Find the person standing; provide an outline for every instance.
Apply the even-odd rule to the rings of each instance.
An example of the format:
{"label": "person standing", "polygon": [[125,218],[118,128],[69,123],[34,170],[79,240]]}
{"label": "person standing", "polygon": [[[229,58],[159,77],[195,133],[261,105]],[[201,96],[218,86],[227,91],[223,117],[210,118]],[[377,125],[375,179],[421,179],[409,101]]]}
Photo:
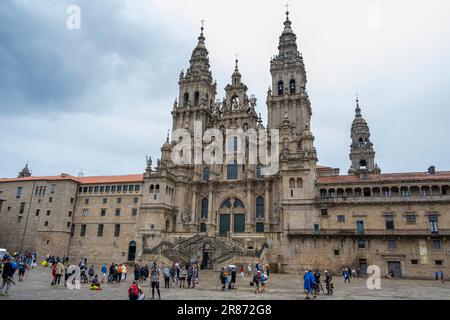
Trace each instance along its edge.
{"label": "person standing", "polygon": [[22,259],[20,260],[19,261],[18,266],[19,282],[22,282],[26,271],[26,266],[27,266],[24,260]]}
{"label": "person standing", "polygon": [[266,264],[266,276],[269,277],[270,275],[270,268],[268,264]]}
{"label": "person standing", "polygon": [[58,286],[60,284],[60,280],[62,275],[64,271],[64,265],[60,262],[62,261],[58,261],[56,264],[55,271],[56,274],[55,279],[55,285],[57,282]]}
{"label": "person standing", "polygon": [[155,261],[150,272],[150,276],[152,292],[152,300],[154,300],[155,288],[157,289],[158,297],[160,299],[161,299],[159,286],[160,284],[160,271],[157,267],[157,265]]}
{"label": "person standing", "polygon": [[[0,287],[0,295],[9,295],[8,291],[9,291],[12,282],[12,278],[14,274],[14,270],[9,256],[4,256],[5,263],[4,264],[2,272],[2,283]],[[5,292],[3,294],[3,290],[6,286]]]}
{"label": "person standing", "polygon": [[442,285],[444,285],[445,279],[443,270],[441,270],[440,273],[441,281]]}
{"label": "person standing", "polygon": [[115,268],[114,263],[111,263],[110,267],[109,268],[109,272],[108,283],[112,283],[113,281],[114,270]]}
{"label": "person standing", "polygon": [[306,299],[310,299],[310,297],[309,297],[311,294],[314,286],[316,285],[314,276],[311,270],[307,271],[305,271],[304,280],[304,290],[306,295]]}
{"label": "person standing", "polygon": [[180,289],[182,285],[183,287],[185,287],[185,282],[187,274],[187,271],[185,266],[184,265],[180,271]]}
{"label": "person standing", "polygon": [[221,271],[219,275],[219,279],[222,285],[222,290],[225,290],[226,284],[226,279],[227,277],[226,272],[224,266],[223,268],[222,266]]}
{"label": "person standing", "polygon": [[439,279],[439,272],[437,271],[435,271],[435,279],[438,283]]}
{"label": "person standing", "polygon": [[164,267],[163,273],[165,284],[165,288],[169,288],[170,287],[170,283],[171,269],[170,270],[167,266],[165,269]]}
{"label": "person standing", "polygon": [[122,267],[122,281],[126,281],[127,275],[127,264],[123,264]]}
{"label": "person standing", "polygon": [[241,264],[239,276],[242,278],[246,277],[245,276],[244,270],[244,266],[242,265]]}
{"label": "person standing", "polygon": [[120,283],[122,279],[122,266],[119,262],[119,265],[117,267],[117,281]]}
{"label": "person standing", "polygon": [[54,263],[52,263],[51,268],[51,272],[52,280],[51,285],[55,285],[56,281],[56,264]]}
{"label": "person standing", "polygon": [[236,280],[236,269],[234,266],[231,270],[231,278],[230,283],[228,289],[237,289]]}
{"label": "person standing", "polygon": [[248,264],[247,270],[249,278],[252,274],[252,269],[251,264]]}
{"label": "person standing", "polygon": [[170,270],[171,281],[173,285],[174,281],[175,283],[176,273],[177,272],[176,267],[175,262],[174,262]]}
{"label": "person standing", "polygon": [[192,280],[192,288],[195,288],[195,285],[198,284],[199,277],[199,273],[198,268],[196,264],[195,263],[193,267]]}
{"label": "person standing", "polygon": [[107,276],[107,268],[106,263],[104,263],[101,268],[101,272],[102,276],[101,282],[104,283],[104,281]]}
{"label": "person standing", "polygon": [[88,281],[91,282],[95,274],[94,268],[94,264],[93,266],[92,264],[88,271],[88,275],[89,277]]}

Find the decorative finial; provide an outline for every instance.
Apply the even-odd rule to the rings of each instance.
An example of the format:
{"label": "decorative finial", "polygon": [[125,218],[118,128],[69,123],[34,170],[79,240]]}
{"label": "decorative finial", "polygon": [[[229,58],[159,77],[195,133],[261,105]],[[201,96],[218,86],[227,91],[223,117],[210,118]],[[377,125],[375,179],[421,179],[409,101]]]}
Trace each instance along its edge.
{"label": "decorative finial", "polygon": [[168,143],[169,141],[169,135],[170,129],[168,129],[167,132],[166,142]]}
{"label": "decorative finial", "polygon": [[238,71],[238,54],[235,54],[235,71]]}
{"label": "decorative finial", "polygon": [[291,6],[287,3],[285,4],[286,8],[286,20],[289,20],[289,6]]}
{"label": "decorative finial", "polygon": [[203,19],[199,22],[201,22],[201,36],[203,36],[204,24],[205,20]]}
{"label": "decorative finial", "polygon": [[359,97],[357,93],[356,95],[356,106],[355,113],[356,111],[356,116],[361,116],[361,110],[359,106]]}

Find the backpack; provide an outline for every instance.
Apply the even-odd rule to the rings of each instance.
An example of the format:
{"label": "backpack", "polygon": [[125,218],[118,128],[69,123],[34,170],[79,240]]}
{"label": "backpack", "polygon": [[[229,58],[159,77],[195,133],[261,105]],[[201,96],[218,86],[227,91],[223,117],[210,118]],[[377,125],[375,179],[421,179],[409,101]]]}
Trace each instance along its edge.
{"label": "backpack", "polygon": [[139,294],[139,290],[137,285],[131,285],[128,291],[129,298],[131,299],[135,299],[137,298]]}

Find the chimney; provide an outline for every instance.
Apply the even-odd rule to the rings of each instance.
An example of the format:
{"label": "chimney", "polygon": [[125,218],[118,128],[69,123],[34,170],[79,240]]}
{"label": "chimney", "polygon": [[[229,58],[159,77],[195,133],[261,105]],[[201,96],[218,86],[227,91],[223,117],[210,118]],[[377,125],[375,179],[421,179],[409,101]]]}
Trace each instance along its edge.
{"label": "chimney", "polygon": [[434,167],[433,165],[429,167],[428,170],[428,174],[433,175],[431,174],[435,174],[435,165]]}

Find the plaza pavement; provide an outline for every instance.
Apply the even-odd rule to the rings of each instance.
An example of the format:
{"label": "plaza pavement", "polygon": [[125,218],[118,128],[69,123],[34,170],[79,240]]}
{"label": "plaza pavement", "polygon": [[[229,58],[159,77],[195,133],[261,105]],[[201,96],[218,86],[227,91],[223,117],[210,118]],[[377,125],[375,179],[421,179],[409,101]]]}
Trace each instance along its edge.
{"label": "plaza pavement", "polygon": [[[195,289],[171,288],[165,290],[163,278],[160,283],[162,299],[181,300],[189,299],[202,300],[216,299],[225,300],[236,300],[243,299],[258,300],[269,299],[296,300],[305,298],[303,291],[303,281],[300,275],[276,274],[271,274],[269,279],[267,292],[259,295],[254,294],[254,288],[249,285],[250,279],[247,275],[244,279],[238,278],[238,290],[231,290],[221,291],[218,279],[218,272],[206,271],[201,270],[200,275],[200,283]],[[85,283],[80,290],[71,290],[63,286],[62,281],[60,286],[50,286],[51,281],[50,268],[41,268],[28,271],[24,282],[18,282],[17,275],[13,278],[17,286],[12,286],[8,296],[0,296],[0,300],[74,300],[121,300],[128,299],[127,292],[128,288],[131,283],[132,274],[128,274],[129,277],[125,283],[102,285],[103,290],[97,291],[91,291]],[[386,300],[409,299],[443,299],[450,300],[450,283],[442,286],[432,280],[388,279],[381,279],[381,290],[369,290],[366,286],[366,279],[354,279],[349,283],[343,283],[341,276],[334,276],[333,281],[336,293],[332,296],[321,295],[316,299],[323,300],[379,299]],[[151,296],[150,282],[146,281],[143,286],[147,301]]]}

